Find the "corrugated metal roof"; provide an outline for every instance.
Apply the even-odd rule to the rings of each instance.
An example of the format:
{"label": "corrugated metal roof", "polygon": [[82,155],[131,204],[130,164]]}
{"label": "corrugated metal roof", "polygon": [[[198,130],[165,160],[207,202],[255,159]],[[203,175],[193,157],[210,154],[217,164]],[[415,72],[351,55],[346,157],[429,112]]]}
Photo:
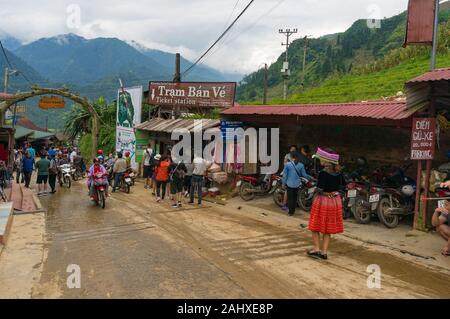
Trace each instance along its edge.
{"label": "corrugated metal roof", "polygon": [[400,120],[410,117],[412,110],[406,110],[406,101],[380,101],[378,102],[341,103],[339,104],[311,104],[289,105],[275,105],[253,106],[239,106],[231,108],[222,112],[222,114],[227,115],[287,115],[307,117],[310,116],[324,116],[347,117],[357,117],[379,119],[385,119]]}
{"label": "corrugated metal roof", "polygon": [[407,84],[410,84],[422,82],[445,81],[450,81],[450,68],[445,68],[441,69],[437,69],[432,71],[430,71],[418,77],[407,82]]}
{"label": "corrugated metal roof", "polygon": [[161,132],[170,133],[177,129],[186,129],[192,131],[198,126],[202,125],[202,129],[205,130],[211,128],[216,127],[220,125],[220,120],[210,119],[195,120],[191,119],[170,119],[154,118],[135,127],[138,129],[155,132]]}

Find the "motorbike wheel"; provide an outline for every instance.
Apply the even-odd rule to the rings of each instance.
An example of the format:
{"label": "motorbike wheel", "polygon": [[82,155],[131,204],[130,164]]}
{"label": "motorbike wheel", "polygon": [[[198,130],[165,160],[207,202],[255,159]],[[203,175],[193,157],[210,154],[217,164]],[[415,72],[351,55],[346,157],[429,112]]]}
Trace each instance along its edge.
{"label": "motorbike wheel", "polygon": [[386,211],[391,208],[399,208],[400,204],[398,200],[394,198],[392,199],[393,205],[392,207],[391,204],[389,197],[385,197],[383,198],[382,198],[379,204],[378,211],[378,216],[381,222],[388,228],[392,229],[397,227],[399,223],[399,216],[397,215],[387,214]]}
{"label": "motorbike wheel", "polygon": [[125,192],[129,194],[130,192],[130,188],[131,188],[129,184],[128,183],[124,183],[124,188]]}
{"label": "motorbike wheel", "polygon": [[254,199],[255,197],[255,191],[254,186],[249,183],[244,182],[240,187],[239,196],[245,201],[250,201]]}
{"label": "motorbike wheel", "polygon": [[105,208],[106,204],[105,196],[104,192],[99,191],[98,194],[98,203],[102,208],[103,209]]}
{"label": "motorbike wheel", "polygon": [[77,173],[73,173],[75,174],[72,174],[72,179],[75,181],[79,180],[78,179]]}
{"label": "motorbike wheel", "polygon": [[301,209],[306,212],[310,212],[312,207],[312,198],[307,198],[309,197],[308,188],[305,187],[305,188],[300,189],[298,197],[298,204]]}
{"label": "motorbike wheel", "polygon": [[64,182],[70,190],[71,187],[71,178],[69,176],[65,176],[64,178]]}
{"label": "motorbike wheel", "polygon": [[356,198],[355,203],[352,208],[352,212],[355,219],[358,224],[369,224],[371,221],[371,210],[368,208],[363,206],[363,203],[364,199],[362,198]]}
{"label": "motorbike wheel", "polygon": [[273,199],[275,204],[280,207],[283,207],[284,203],[284,198],[285,190],[283,189],[284,188],[280,186],[276,188],[273,194]]}

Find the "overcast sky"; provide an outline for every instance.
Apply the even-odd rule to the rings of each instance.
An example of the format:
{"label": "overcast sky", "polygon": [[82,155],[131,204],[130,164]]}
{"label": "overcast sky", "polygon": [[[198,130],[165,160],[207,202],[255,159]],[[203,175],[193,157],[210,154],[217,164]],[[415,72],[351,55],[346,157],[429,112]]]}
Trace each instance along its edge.
{"label": "overcast sky", "polygon": [[[70,32],[89,38],[98,37],[115,37],[125,40],[134,40],[148,47],[173,52],[179,52],[190,60],[195,60],[219,35],[247,4],[250,0],[82,0],[41,0],[37,1],[21,0],[0,0],[0,29],[26,42],[42,38]],[[251,7],[241,18],[229,34],[203,63],[222,71],[248,73],[257,69],[264,63],[273,62],[283,50],[281,44],[283,37],[277,32],[281,28],[299,28],[298,37],[309,35],[316,37],[346,30],[356,19],[388,17],[406,10],[408,1],[404,0],[255,0]],[[80,24],[77,26],[76,9],[80,8]]]}

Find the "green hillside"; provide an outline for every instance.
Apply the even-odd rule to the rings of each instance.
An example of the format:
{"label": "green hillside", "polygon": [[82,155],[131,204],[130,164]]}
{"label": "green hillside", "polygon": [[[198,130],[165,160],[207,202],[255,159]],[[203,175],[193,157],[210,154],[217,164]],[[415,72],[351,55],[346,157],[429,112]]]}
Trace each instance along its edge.
{"label": "green hillside", "polygon": [[[289,80],[289,102],[319,103],[329,101],[345,101],[375,99],[394,95],[403,89],[404,82],[428,70],[429,66],[430,48],[422,46],[411,46],[406,49],[402,48],[405,34],[406,12],[381,21],[381,29],[369,29],[366,20],[358,20],[349,29],[342,33],[325,36],[318,39],[310,39],[306,59],[304,91],[301,84],[304,39],[300,39],[293,42],[289,52],[289,59],[291,71],[291,76]],[[262,102],[264,77],[263,69],[244,77],[239,86],[237,96],[239,103],[246,103],[257,104]],[[439,66],[450,66],[448,55],[450,51],[450,7],[448,2],[441,8],[440,17]],[[282,93],[283,81],[280,70],[286,55],[282,54],[275,63],[270,66],[268,73],[268,99],[270,103],[282,103]]]}

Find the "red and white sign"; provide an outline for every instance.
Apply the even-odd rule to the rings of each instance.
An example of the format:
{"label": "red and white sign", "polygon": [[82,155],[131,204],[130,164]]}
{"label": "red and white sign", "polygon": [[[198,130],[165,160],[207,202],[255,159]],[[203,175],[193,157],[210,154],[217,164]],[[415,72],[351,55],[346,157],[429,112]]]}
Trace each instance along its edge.
{"label": "red and white sign", "polygon": [[435,155],[436,133],[436,118],[414,118],[413,120],[411,140],[411,160],[433,160]]}
{"label": "red and white sign", "polygon": [[149,89],[149,105],[155,105],[182,106],[182,107],[229,108],[234,106],[235,93],[236,89],[236,83],[230,82],[221,82],[217,83],[209,82],[191,82],[193,83],[185,82],[178,83],[168,82],[150,82]]}

